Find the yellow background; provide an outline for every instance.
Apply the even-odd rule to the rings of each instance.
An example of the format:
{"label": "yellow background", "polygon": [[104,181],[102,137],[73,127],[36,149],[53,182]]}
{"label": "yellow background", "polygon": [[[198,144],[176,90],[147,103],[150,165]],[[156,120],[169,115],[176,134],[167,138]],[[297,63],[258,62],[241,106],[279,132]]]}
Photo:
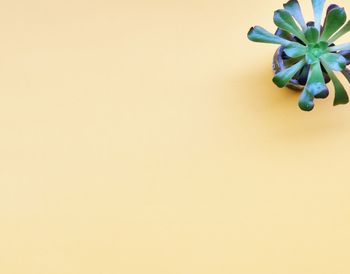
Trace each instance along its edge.
{"label": "yellow background", "polygon": [[[301,112],[297,106],[298,93],[275,87],[272,82],[271,59],[277,46],[250,42],[245,38],[249,27],[258,23],[273,32],[272,14],[274,10],[282,6],[283,1],[229,0],[59,0],[0,1],[0,273],[7,274],[294,274],[350,274],[350,179],[349,175],[350,139],[350,105],[332,107],[333,91],[327,100],[318,100],[312,113]],[[311,4],[306,0],[302,2],[305,18],[312,19]],[[350,12],[349,1],[336,0],[342,5]]]}

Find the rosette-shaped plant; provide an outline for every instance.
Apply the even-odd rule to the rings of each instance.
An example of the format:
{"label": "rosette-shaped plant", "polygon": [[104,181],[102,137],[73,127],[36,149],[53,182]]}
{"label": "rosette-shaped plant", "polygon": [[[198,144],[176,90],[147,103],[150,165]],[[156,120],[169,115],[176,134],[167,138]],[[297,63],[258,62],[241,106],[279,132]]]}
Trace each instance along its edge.
{"label": "rosette-shaped plant", "polygon": [[281,45],[277,51],[274,58],[274,74],[273,82],[280,88],[287,86],[291,88],[302,90],[299,100],[299,107],[305,111],[311,111],[314,107],[314,98],[328,98],[329,92],[326,82],[333,82],[335,92],[334,105],[345,104],[349,102],[349,98],[344,87],[334,72],[342,72],[346,78],[350,83],[350,71],[346,67],[350,62],[350,43],[335,45],[334,42],[345,34],[350,31],[350,21],[346,22],[347,18],[345,10],[337,5],[333,4],[329,6],[322,25],[322,16],[325,3],[325,0],[312,0],[314,15],[314,20],[306,23],[302,14],[298,0],[291,0],[284,4],[284,9],[277,10],[274,14],[274,22],[277,27],[277,31],[273,34],[259,26],[251,28],[248,33],[248,37],[251,41],[265,43],[277,44]]}

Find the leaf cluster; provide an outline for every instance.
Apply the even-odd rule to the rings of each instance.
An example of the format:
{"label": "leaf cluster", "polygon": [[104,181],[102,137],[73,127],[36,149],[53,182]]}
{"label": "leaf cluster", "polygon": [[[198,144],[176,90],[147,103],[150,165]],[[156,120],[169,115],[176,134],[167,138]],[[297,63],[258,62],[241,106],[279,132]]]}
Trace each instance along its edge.
{"label": "leaf cluster", "polygon": [[345,10],[337,5],[333,4],[329,6],[326,12],[325,18],[322,25],[322,18],[325,2],[325,0],[312,0],[314,15],[314,21],[306,24],[298,0],[291,0],[284,4],[284,8],[275,11],[273,19],[278,31],[274,34],[259,26],[252,27],[248,33],[248,37],[251,41],[263,43],[280,44],[283,48],[284,54],[289,58],[288,65],[274,76],[273,81],[280,88],[286,86],[291,80],[296,75],[302,71],[307,71],[306,82],[299,99],[299,107],[305,111],[311,111],[314,107],[314,98],[327,98],[330,93],[326,84],[326,77],[330,79],[334,86],[335,93],[333,105],[345,104],[349,102],[349,97],[344,87],[334,72],[342,72],[347,79],[350,80],[350,71],[345,67],[350,63],[347,58],[350,48],[350,43],[335,45],[335,41],[350,31],[350,21],[347,21],[347,16]]}

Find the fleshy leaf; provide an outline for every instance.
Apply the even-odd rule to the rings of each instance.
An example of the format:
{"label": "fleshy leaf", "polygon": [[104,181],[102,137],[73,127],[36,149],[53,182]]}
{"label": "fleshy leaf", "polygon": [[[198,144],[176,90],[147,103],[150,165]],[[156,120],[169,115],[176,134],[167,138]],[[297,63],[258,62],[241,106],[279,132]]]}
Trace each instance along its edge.
{"label": "fleshy leaf", "polygon": [[320,31],[321,22],[322,18],[323,9],[324,9],[325,0],[312,0],[312,4],[314,13],[315,21],[315,27]]}
{"label": "fleshy leaf", "polygon": [[320,62],[318,62],[311,65],[309,76],[306,84],[305,88],[309,93],[318,98],[325,98],[328,96],[329,92],[324,80],[323,73],[322,71]]}
{"label": "fleshy leaf", "polygon": [[291,14],[300,25],[303,30],[305,31],[307,27],[301,10],[298,0],[289,0],[288,2],[283,5],[285,9],[286,10]]}
{"label": "fleshy leaf", "polygon": [[281,10],[279,10],[275,11],[274,16],[274,22],[276,25],[278,27],[295,35],[296,36],[305,43],[307,42],[305,37],[303,33],[297,25],[290,13],[288,11],[279,9]]}
{"label": "fleshy leaf", "polygon": [[305,60],[302,60],[290,67],[281,71],[274,76],[273,81],[277,86],[281,88],[285,86],[296,74],[299,70],[300,71],[305,64]]}
{"label": "fleshy leaf", "polygon": [[343,44],[335,46],[329,47],[328,50],[330,52],[334,52],[346,50],[350,50],[350,43],[347,43]]}
{"label": "fleshy leaf", "polygon": [[339,6],[335,4],[332,4],[328,6],[325,18],[325,22],[327,17],[329,13],[329,12],[336,8],[341,8]]}
{"label": "fleshy leaf", "polygon": [[291,43],[285,47],[284,51],[289,57],[294,58],[300,57],[305,55],[306,51],[306,47],[298,43]]}
{"label": "fleshy leaf", "polygon": [[277,36],[269,32],[263,28],[259,26],[255,26],[250,29],[247,35],[249,40],[256,42],[264,43],[279,44],[286,46],[287,45],[292,42]]}
{"label": "fleshy leaf", "polygon": [[328,14],[326,18],[325,23],[322,34],[321,35],[321,40],[323,41],[327,41],[335,32],[339,30],[341,26],[343,26],[346,21],[346,14],[344,8],[333,8]]}
{"label": "fleshy leaf", "polygon": [[335,96],[334,100],[333,105],[346,104],[349,102],[349,98],[347,93],[344,87],[335,74],[325,61],[322,58],[321,61],[329,76],[333,83],[335,91]]}
{"label": "fleshy leaf", "polygon": [[317,28],[313,27],[308,27],[308,28],[305,32],[305,36],[308,41],[308,42],[313,43],[317,43],[319,39],[319,30],[318,32]]}
{"label": "fleshy leaf", "polygon": [[333,53],[326,53],[321,56],[321,60],[326,63],[331,70],[337,71],[341,71],[345,69],[346,67],[346,60],[342,55]]}
{"label": "fleshy leaf", "polygon": [[302,110],[307,111],[311,111],[314,107],[314,97],[319,98],[324,98],[328,97],[329,93],[329,91],[325,83],[320,63],[318,62],[311,65],[309,76],[305,87],[299,99],[299,106]]}
{"label": "fleshy leaf", "polygon": [[314,98],[311,94],[305,91],[305,89],[304,89],[299,98],[299,105],[300,109],[304,110],[305,111],[311,111],[314,107],[314,101],[313,103]]}
{"label": "fleshy leaf", "polygon": [[326,14],[327,14],[332,10],[335,8],[339,8],[340,7],[336,4],[332,4],[328,6]]}
{"label": "fleshy leaf", "polygon": [[332,43],[334,42],[341,37],[350,31],[350,21],[348,21],[340,30],[329,39],[329,42]]}

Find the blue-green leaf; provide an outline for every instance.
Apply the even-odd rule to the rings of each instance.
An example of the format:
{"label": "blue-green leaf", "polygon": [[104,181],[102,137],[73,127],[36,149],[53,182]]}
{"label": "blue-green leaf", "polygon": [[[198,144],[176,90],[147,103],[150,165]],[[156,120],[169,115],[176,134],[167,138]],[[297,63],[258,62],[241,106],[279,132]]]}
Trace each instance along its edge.
{"label": "blue-green leaf", "polygon": [[301,110],[306,111],[311,111],[314,107],[314,101],[313,103],[314,97],[304,89],[299,98],[299,106]]}
{"label": "blue-green leaf", "polygon": [[350,43],[347,43],[343,44],[335,46],[329,47],[328,50],[330,52],[335,52],[345,50],[350,50]]}
{"label": "blue-green leaf", "polygon": [[315,21],[315,27],[320,31],[321,22],[322,18],[323,9],[324,9],[325,0],[312,0],[312,4],[314,13]]}
{"label": "blue-green leaf", "polygon": [[291,14],[300,25],[304,31],[305,31],[307,27],[301,10],[298,0],[289,0],[288,2],[283,5],[285,9],[286,10]]}
{"label": "blue-green leaf", "polygon": [[333,8],[328,14],[326,18],[325,23],[322,34],[321,35],[321,39],[322,41],[326,41],[337,31],[343,26],[346,21],[346,14],[344,8]]}
{"label": "blue-green leaf", "polygon": [[307,111],[311,111],[314,107],[314,98],[325,98],[329,95],[329,91],[325,83],[321,67],[320,62],[315,62],[317,63],[312,64],[310,70],[309,76],[305,87],[299,99],[299,106],[302,110]]}
{"label": "blue-green leaf", "polygon": [[290,41],[289,41],[273,34],[269,32],[263,28],[259,26],[255,26],[250,29],[247,36],[248,36],[248,39],[255,42],[266,43],[276,44],[280,44],[285,46],[292,42]]}
{"label": "blue-green leaf", "polygon": [[329,39],[329,42],[332,43],[334,42],[341,37],[350,31],[350,21],[348,21],[340,30]]}
{"label": "blue-green leaf", "polygon": [[285,86],[293,77],[299,71],[300,71],[305,64],[305,60],[304,59],[302,60],[290,67],[281,71],[274,76],[273,81],[277,86],[281,88]]}
{"label": "blue-green leaf", "polygon": [[326,63],[331,70],[337,71],[341,71],[345,69],[346,67],[346,60],[342,55],[333,53],[326,53],[321,56],[321,60]]}
{"label": "blue-green leaf", "polygon": [[314,96],[320,98],[324,98],[324,97],[319,95],[328,95],[329,92],[324,80],[323,73],[322,71],[320,62],[318,62],[311,65],[310,71],[306,86],[305,87],[306,91],[313,95]]}
{"label": "blue-green leaf", "polygon": [[294,58],[300,57],[305,55],[306,51],[306,47],[298,43],[291,43],[285,47],[284,51],[289,57]]}
{"label": "blue-green leaf", "polygon": [[318,32],[317,28],[313,27],[308,27],[306,31],[305,32],[305,36],[308,41],[308,42],[313,43],[317,43],[319,39],[319,30]]}
{"label": "blue-green leaf", "polygon": [[303,33],[300,28],[299,28],[291,15],[288,11],[280,9],[280,10],[275,11],[274,16],[274,22],[278,27],[291,33],[298,37],[301,40],[305,43],[307,43],[306,39]]}
{"label": "blue-green leaf", "polygon": [[349,102],[349,98],[347,93],[344,87],[335,74],[332,70],[327,63],[327,62],[322,59],[321,60],[321,61],[329,76],[333,83],[335,91],[335,96],[334,100],[333,105],[346,104]]}

